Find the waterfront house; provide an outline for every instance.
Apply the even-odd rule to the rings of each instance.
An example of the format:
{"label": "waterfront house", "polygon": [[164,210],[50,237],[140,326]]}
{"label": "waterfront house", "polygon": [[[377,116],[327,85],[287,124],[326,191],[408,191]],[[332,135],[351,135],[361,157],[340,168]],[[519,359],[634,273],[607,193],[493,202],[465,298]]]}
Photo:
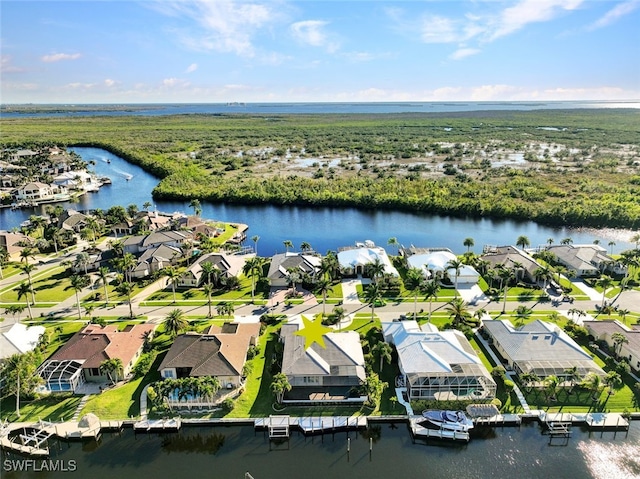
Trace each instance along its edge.
{"label": "waterfront house", "polygon": [[386,342],[394,345],[397,351],[400,376],[396,382],[396,386],[406,388],[407,395],[410,400],[488,400],[494,398],[496,393],[496,385],[488,371],[463,333],[457,330],[440,331],[431,324],[424,324],[421,328],[415,320],[382,322],[383,334]]}
{"label": "waterfront house", "polygon": [[240,387],[243,383],[243,371],[247,356],[248,348],[257,345],[260,329],[260,323],[245,323],[229,322],[219,326],[212,325],[205,334],[189,333],[179,335],[174,341],[158,369],[163,378],[177,378],[210,376],[217,378],[222,388],[231,389]]}
{"label": "waterfront house", "polygon": [[14,192],[15,200],[19,202],[37,202],[51,201],[55,199],[55,194],[59,188],[55,188],[50,185],[40,182],[30,182],[20,187]]}
{"label": "waterfront house", "polygon": [[607,254],[605,248],[595,244],[587,244],[585,245],[554,245],[546,247],[546,250],[554,254],[557,261],[571,271],[578,277],[595,277],[605,272],[616,276],[620,276],[626,274],[626,268]]}
{"label": "waterfront house", "polygon": [[513,246],[485,246],[481,259],[489,263],[490,267],[494,268],[499,265],[503,266],[505,269],[510,270],[516,269],[517,281],[523,281],[528,283],[537,284],[536,270],[542,266],[536,260],[523,250]]}
{"label": "waterfront house", "polygon": [[[444,248],[433,249],[427,248],[417,248],[412,246],[402,250],[402,254],[405,258],[406,264],[408,268],[416,268],[422,271],[425,278],[447,275],[452,282],[456,282],[456,269],[448,267],[449,262],[457,260],[457,256],[448,249]],[[457,283],[460,285],[470,285],[477,284],[480,277],[479,273],[471,266],[466,264],[461,267],[457,276]]]}
{"label": "waterfront house", "polygon": [[360,396],[359,389],[366,377],[364,357],[358,333],[354,331],[334,332],[323,335],[325,348],[314,342],[310,347],[305,349],[305,337],[295,334],[302,326],[302,318],[298,316],[290,319],[282,327],[280,333],[281,340],[284,344],[282,363],[282,370],[292,388],[284,397],[284,403],[310,404],[319,403],[363,403],[367,396]]}
{"label": "waterfront house", "polygon": [[340,248],[337,255],[340,268],[343,275],[350,276],[365,275],[367,265],[371,264],[378,260],[384,265],[384,274],[399,277],[399,273],[392,264],[384,248],[377,247],[372,241],[368,240],[363,243],[358,243],[354,246]]}
{"label": "waterfront house", "polygon": [[192,236],[189,232],[179,231],[157,231],[145,235],[133,236],[126,239],[123,244],[124,251],[134,254],[142,252],[152,248],[156,248],[161,245],[170,246],[175,248],[179,248],[187,241],[192,240]]}
{"label": "waterfront house", "polygon": [[288,286],[288,280],[291,270],[297,271],[302,275],[308,276],[312,281],[320,271],[321,260],[320,256],[291,252],[286,253],[277,254],[272,257],[267,277],[272,287],[284,287]]}
{"label": "waterfront house", "polygon": [[148,323],[128,325],[120,332],[115,325],[100,326],[96,324],[90,324],[73,336],[38,368],[38,373],[44,380],[46,389],[52,392],[65,391],[73,391],[86,382],[93,382],[102,383],[108,381],[108,375],[100,370],[100,365],[106,360],[117,358],[122,361],[123,369],[119,374],[120,378],[128,376],[136,362],[142,353],[145,341],[151,338],[157,325]]}
{"label": "waterfront house", "polygon": [[[596,340],[605,342],[611,352],[615,353],[618,357],[623,358],[627,361],[633,370],[640,373],[640,325],[629,327],[617,320],[603,320],[599,321],[584,321],[583,323],[589,333]],[[626,339],[618,345],[614,342],[616,332],[620,334]]]}
{"label": "waterfront house", "polygon": [[591,372],[604,378],[605,373],[594,361],[590,355],[585,351],[559,327],[555,324],[540,320],[536,320],[516,329],[508,320],[484,320],[482,329],[483,333],[487,335],[493,346],[502,357],[505,368],[513,371],[517,374],[536,374],[541,380],[553,374],[561,379],[567,376],[567,370],[575,366],[579,375],[583,377]]}
{"label": "waterfront house", "polygon": [[84,214],[71,209],[64,211],[59,220],[59,225],[62,229],[78,233],[87,226],[88,216]]}
{"label": "waterfront house", "polygon": [[237,276],[242,270],[247,258],[256,256],[255,254],[243,255],[230,255],[222,253],[208,253],[198,258],[183,274],[179,279],[178,286],[188,288],[201,286],[207,279],[204,274],[202,268],[202,263],[210,262],[220,271],[221,277],[226,278],[232,276]]}
{"label": "waterfront house", "polygon": [[161,244],[156,247],[152,247],[144,250],[137,258],[137,263],[131,272],[131,277],[139,279],[147,277],[171,265],[176,265],[182,256],[182,251],[177,247]]}

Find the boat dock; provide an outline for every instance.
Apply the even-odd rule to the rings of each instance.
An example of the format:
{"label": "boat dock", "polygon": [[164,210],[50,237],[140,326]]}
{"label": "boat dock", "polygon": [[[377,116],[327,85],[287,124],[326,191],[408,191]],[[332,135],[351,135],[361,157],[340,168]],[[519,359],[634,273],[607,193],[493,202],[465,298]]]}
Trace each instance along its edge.
{"label": "boat dock", "polygon": [[421,416],[414,416],[409,418],[409,424],[412,435],[414,438],[422,438],[426,439],[430,438],[445,439],[468,442],[470,440],[470,436],[469,432],[463,431],[454,431],[441,428],[439,429],[435,429],[427,428],[419,424],[419,422],[425,419]]}
{"label": "boat dock", "polygon": [[181,420],[178,416],[178,418],[166,418],[155,420],[144,420],[138,421],[133,424],[133,428],[135,432],[140,432],[175,431],[179,430],[181,426]]}
{"label": "boat dock", "polygon": [[629,422],[620,413],[550,413],[540,412],[539,418],[543,424],[548,425],[557,423],[584,424],[590,429],[615,430],[629,430]]}
{"label": "boat dock", "polygon": [[255,420],[254,425],[255,429],[268,429],[270,438],[276,438],[289,437],[290,432],[290,428],[294,427],[302,431],[305,435],[320,434],[339,431],[359,429],[367,427],[367,420],[366,416],[329,416],[307,417],[296,417],[271,415],[267,418],[259,418]]}

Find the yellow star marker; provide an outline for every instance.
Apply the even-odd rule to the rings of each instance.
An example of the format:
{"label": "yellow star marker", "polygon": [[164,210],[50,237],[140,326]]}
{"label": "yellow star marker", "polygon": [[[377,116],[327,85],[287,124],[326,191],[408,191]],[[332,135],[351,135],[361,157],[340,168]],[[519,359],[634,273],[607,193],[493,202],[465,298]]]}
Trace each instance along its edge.
{"label": "yellow star marker", "polygon": [[321,324],[321,320],[311,320],[301,315],[303,321],[304,327],[294,333],[305,338],[305,350],[309,348],[314,342],[318,343],[322,348],[326,348],[323,336],[333,330]]}

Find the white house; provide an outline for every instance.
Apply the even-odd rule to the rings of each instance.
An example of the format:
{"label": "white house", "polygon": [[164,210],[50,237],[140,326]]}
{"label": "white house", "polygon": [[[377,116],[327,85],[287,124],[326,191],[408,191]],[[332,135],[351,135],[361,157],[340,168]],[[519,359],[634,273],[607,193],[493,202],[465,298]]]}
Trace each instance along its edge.
{"label": "white house", "polygon": [[[457,260],[457,257],[449,250],[444,249],[425,252],[418,252],[407,257],[407,263],[410,268],[416,268],[422,270],[427,278],[439,272],[447,274],[452,282],[456,282],[456,269],[448,267],[448,263],[453,260]],[[461,265],[457,279],[457,284],[475,284],[479,281],[480,275],[471,265]]]}
{"label": "white house", "polygon": [[378,259],[384,266],[384,274],[386,274],[398,277],[399,273],[392,264],[384,248],[378,247],[371,241],[368,240],[363,243],[358,243],[353,247],[340,248],[337,256],[340,267],[343,274],[348,275],[360,275],[365,274],[367,265],[373,263]]}

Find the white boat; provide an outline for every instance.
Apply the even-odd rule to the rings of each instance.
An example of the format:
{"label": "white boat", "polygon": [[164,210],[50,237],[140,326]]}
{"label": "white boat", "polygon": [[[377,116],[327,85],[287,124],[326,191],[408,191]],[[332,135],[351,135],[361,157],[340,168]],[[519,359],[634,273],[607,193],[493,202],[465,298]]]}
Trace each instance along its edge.
{"label": "white boat", "polygon": [[467,418],[463,411],[439,410],[424,410],[422,415],[431,426],[440,429],[452,431],[468,431],[473,428],[473,423],[471,419]]}

